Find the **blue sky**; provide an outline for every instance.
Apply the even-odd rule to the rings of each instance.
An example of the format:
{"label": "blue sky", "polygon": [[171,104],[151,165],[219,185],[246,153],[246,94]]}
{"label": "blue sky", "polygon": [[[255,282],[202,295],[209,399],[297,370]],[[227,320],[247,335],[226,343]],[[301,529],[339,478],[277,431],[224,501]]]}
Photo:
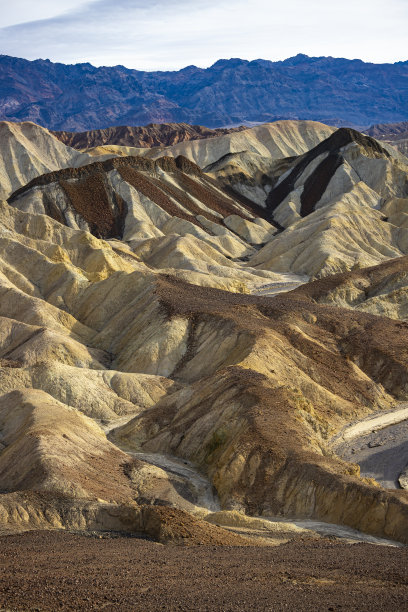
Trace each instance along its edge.
{"label": "blue sky", "polygon": [[408,59],[408,0],[343,0],[336,2],[328,0],[93,0],[0,0],[0,53],[31,59],[45,58],[66,63],[89,62],[97,66],[122,64],[128,67],[147,70],[176,69],[192,64],[206,68],[220,58],[238,57],[251,60],[259,58],[275,60],[284,59],[300,52],[313,56],[330,55],[338,57],[356,58],[376,62],[391,62]]}

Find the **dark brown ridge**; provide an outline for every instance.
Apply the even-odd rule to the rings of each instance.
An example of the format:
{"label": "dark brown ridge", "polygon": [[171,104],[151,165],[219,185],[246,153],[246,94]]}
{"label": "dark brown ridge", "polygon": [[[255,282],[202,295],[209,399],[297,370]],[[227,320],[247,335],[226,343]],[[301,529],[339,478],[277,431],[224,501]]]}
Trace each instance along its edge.
{"label": "dark brown ridge", "polygon": [[212,129],[202,126],[183,123],[167,123],[163,124],[151,123],[145,126],[117,126],[80,132],[51,131],[52,134],[67,145],[79,149],[108,145],[119,145],[146,148],[169,146],[182,142],[207,138],[212,138],[246,129],[244,126],[233,128],[224,128]]}
{"label": "dark brown ridge", "polygon": [[[303,217],[313,211],[314,206],[318,200],[319,193],[323,193],[334,173],[342,161],[341,157],[338,152],[341,148],[353,142],[358,144],[368,156],[376,158],[390,158],[389,154],[377,141],[350,128],[340,128],[329,137],[301,157],[298,163],[286,178],[277,185],[270,193],[266,201],[268,210],[272,213],[294,188],[296,181],[315,158],[324,153],[329,153],[331,160],[325,165],[319,166],[310,178],[309,186],[311,193],[307,193],[306,186],[301,198],[302,206],[301,213]],[[318,188],[319,175],[322,171],[322,185]]]}
{"label": "dark brown ridge", "polygon": [[[156,160],[151,160],[147,158],[131,156],[111,159],[101,162],[96,162],[77,168],[67,168],[45,174],[35,178],[26,185],[13,193],[8,200],[9,204],[34,187],[46,185],[63,180],[76,179],[82,179],[96,172],[105,173],[117,168],[123,175],[123,170],[130,169],[135,171],[155,173],[159,168],[167,172],[175,173],[182,184],[186,185],[186,191],[190,189],[195,197],[224,216],[231,214],[243,214],[235,209],[233,202],[216,191],[213,187],[217,186],[215,182],[209,180],[195,163],[180,155],[176,158],[170,157],[161,157]],[[208,189],[199,184],[187,175],[205,178],[208,185]],[[194,212],[205,215],[201,209],[195,208]],[[192,210],[193,202],[188,200],[189,209]],[[181,210],[176,214],[180,216]],[[215,221],[216,217],[210,219]]]}
{"label": "dark brown ridge", "polygon": [[182,190],[178,188],[173,185],[162,183],[157,179],[149,176],[149,180],[169,195],[174,198],[178,201],[194,215],[201,215],[209,220],[221,225],[222,225],[222,220],[216,216],[202,209],[198,206],[195,203],[189,196],[187,192]]}
{"label": "dark brown ridge", "polygon": [[[181,185],[186,191],[188,193],[202,202],[209,208],[219,213],[224,217],[235,214],[244,218],[245,217],[242,213],[231,200],[219,193],[210,185],[208,180],[206,180],[207,185],[205,187],[185,174],[180,174],[177,176]],[[249,219],[253,216],[248,213],[246,218]],[[199,214],[203,214],[201,210]]]}
{"label": "dark brown ridge", "polygon": [[[168,317],[179,316],[195,320],[211,317],[232,321],[238,328],[254,335],[263,335],[268,328],[277,332],[301,353],[319,364],[318,382],[328,390],[352,402],[358,397],[373,401],[373,389],[362,380],[354,377],[351,363],[343,355],[348,355],[352,361],[358,361],[360,368],[371,378],[384,386],[386,390],[398,396],[400,388],[403,396],[408,377],[408,324],[395,320],[366,313],[311,302],[305,294],[309,285],[304,286],[304,291],[293,291],[270,298],[231,293],[212,288],[198,287],[166,275],[160,275],[156,288],[157,297]],[[299,332],[292,324],[303,320],[304,311],[314,314],[317,320],[314,325],[308,325],[307,337]],[[340,352],[330,350],[330,343],[342,348]],[[385,364],[381,368],[379,362]]]}
{"label": "dark brown ridge", "polygon": [[[211,231],[201,225],[194,215],[200,215],[208,220],[223,226],[223,220],[216,216],[201,208],[189,197],[188,192],[160,181],[154,177],[147,177],[134,169],[129,167],[124,167],[118,170],[123,179],[161,207],[170,214],[189,221],[211,234]],[[202,201],[205,195],[205,204],[215,209],[213,196],[214,192],[211,186],[207,189],[190,179],[192,182],[200,188],[201,197],[195,196]],[[168,195],[172,197],[178,201],[193,214],[191,215],[178,208],[169,198]],[[175,173],[179,182],[183,183],[185,178],[181,171]],[[234,213],[240,216],[243,216],[239,209],[233,209]],[[207,177],[203,177],[206,183],[207,183]]]}
{"label": "dark brown ridge", "polygon": [[[221,226],[225,227],[222,219],[197,206],[193,200],[189,196],[187,191],[184,191],[172,185],[162,183],[158,180],[149,176],[149,180],[162,190],[177,200],[195,215],[200,215],[213,222]],[[235,200],[241,203],[239,195],[231,190],[231,196],[233,199],[236,194]],[[219,187],[214,180],[209,177],[205,177],[205,183],[212,183]],[[237,207],[235,214],[247,219]],[[258,206],[262,214],[253,213],[253,216],[264,216],[264,211]],[[204,228],[208,234],[213,235],[213,233],[209,228]],[[232,233],[236,235],[238,239],[242,238],[231,229],[228,230]],[[221,186],[222,189],[229,195],[228,190]],[[244,208],[249,209],[249,205],[242,204]],[[182,175],[178,173],[179,180],[181,180]],[[196,224],[201,227],[197,220],[195,220]],[[214,191],[211,190],[211,196]],[[245,200],[244,196],[241,197]]]}
{"label": "dark brown ridge", "polygon": [[330,153],[319,165],[307,179],[304,184],[304,188],[301,197],[301,203],[300,214],[303,218],[314,211],[314,207],[321,198],[326,190],[329,183],[336,171],[342,164],[342,157],[337,153]]}
{"label": "dark brown ridge", "polygon": [[94,162],[78,168],[64,168],[64,169],[47,173],[35,178],[25,185],[14,192],[7,201],[11,203],[26,192],[37,186],[45,186],[61,180],[78,179],[82,179],[95,172],[106,173],[114,169],[118,169],[122,167],[132,167],[140,171],[147,171],[154,172],[159,168],[168,172],[176,172],[181,169],[183,172],[199,176],[203,175],[201,169],[195,164],[183,156],[179,156],[176,158],[164,156],[154,160],[138,156],[128,156],[126,157],[114,158],[101,162]]}
{"label": "dark brown ridge", "polygon": [[164,192],[163,187],[160,183],[142,174],[134,168],[130,166],[123,166],[118,169],[122,179],[158,205],[164,210],[171,215],[189,221],[199,227],[201,226],[194,216],[185,212],[176,206]]}
{"label": "dark brown ridge", "polygon": [[[408,274],[408,256],[403,256],[366,268],[353,270],[328,276],[303,285],[295,289],[287,294],[296,297],[300,297],[308,301],[317,303],[324,299],[333,291],[341,287],[351,283],[356,285],[369,283],[365,290],[367,299],[379,290],[383,283],[389,283],[391,279],[395,278],[396,280]],[[403,322],[399,324],[408,327],[408,323]]]}
{"label": "dark brown ridge", "polygon": [[114,193],[111,202],[108,193],[108,189],[106,183],[105,176],[99,172],[95,172],[74,183],[62,180],[58,182],[64,191],[75,211],[82,216],[84,220],[88,223],[91,233],[100,238],[122,238],[123,234],[124,223],[127,211],[126,203],[118,196]]}
{"label": "dark brown ridge", "polygon": [[[100,162],[95,162],[79,168],[68,168],[41,175],[13,193],[8,201],[12,203],[31,189],[38,186],[45,186],[55,182],[60,184],[74,207],[95,230],[95,236],[111,237],[118,235],[119,228],[115,226],[114,218],[108,212],[106,195],[102,196],[102,183],[104,178],[97,179],[92,177],[104,177],[107,172],[117,169],[123,179],[155,202],[170,214],[189,221],[201,228],[201,224],[196,220],[195,215],[201,215],[211,221],[222,225],[222,219],[200,208],[188,195],[190,193],[209,208],[220,213],[224,217],[233,214],[246,218],[252,218],[253,214],[248,205],[244,207],[249,210],[246,216],[233,201],[217,191],[223,187],[205,175],[197,165],[183,156],[173,157],[161,157],[154,161],[143,157],[128,156],[123,158],[115,158]],[[184,190],[160,182],[155,176],[158,168],[175,175],[177,180]],[[61,222],[61,216],[52,204],[48,202],[48,215]],[[168,196],[172,196],[192,213],[186,213],[175,205]],[[81,190],[73,188],[72,178],[81,181]],[[96,205],[95,214],[91,214],[89,203]],[[90,191],[92,182],[97,190],[91,197]],[[205,184],[201,184],[190,177],[197,177],[203,180]],[[153,176],[147,177],[141,172],[150,172]],[[89,204],[83,199],[86,191]]]}
{"label": "dark brown ridge", "polygon": [[[256,338],[270,332],[269,341],[275,336],[298,355],[293,361],[317,383],[331,393],[350,402],[350,418],[356,405],[371,406],[375,403],[378,391],[373,381],[383,384],[386,390],[399,397],[398,384],[404,395],[408,375],[407,364],[408,325],[401,327],[400,322],[364,313],[323,305],[312,304],[291,293],[283,294],[270,298],[233,294],[210,288],[197,287],[171,277],[161,275],[158,280],[156,291],[158,299],[169,316],[186,316],[195,324],[211,319],[220,321],[219,327],[231,322],[239,334],[242,330]],[[241,413],[246,420],[245,433],[236,443],[242,448],[251,447],[263,457],[253,485],[240,490],[249,513],[261,514],[266,499],[276,513],[282,511],[282,498],[276,496],[270,483],[289,482],[299,478],[318,485],[335,494],[335,499],[341,499],[345,492],[360,500],[362,493],[368,493],[371,498],[368,504],[395,503],[404,517],[408,517],[406,501],[381,489],[368,489],[367,485],[350,477],[346,466],[333,457],[326,457],[315,454],[306,444],[305,431],[295,416],[298,390],[283,386],[279,387],[261,374],[238,366],[229,366],[199,381],[200,392],[209,389],[194,408],[192,414],[169,422],[169,404],[157,405],[147,418],[170,429],[173,436],[183,428],[183,432],[188,431],[192,420],[212,405],[216,396],[217,380],[222,376],[222,389],[238,389],[240,397],[252,395],[253,401],[245,401],[245,413]],[[317,415],[325,421],[335,418],[335,408],[317,399],[313,404]],[[316,323],[310,324],[305,321],[304,313],[308,311],[315,315]],[[371,380],[356,375],[354,363],[358,364]],[[322,516],[328,510],[318,502],[315,516]],[[407,543],[407,534],[401,528],[399,537]],[[270,475],[271,467],[274,473],[273,480]],[[166,411],[160,419],[160,410]],[[234,491],[239,491],[240,482]]]}

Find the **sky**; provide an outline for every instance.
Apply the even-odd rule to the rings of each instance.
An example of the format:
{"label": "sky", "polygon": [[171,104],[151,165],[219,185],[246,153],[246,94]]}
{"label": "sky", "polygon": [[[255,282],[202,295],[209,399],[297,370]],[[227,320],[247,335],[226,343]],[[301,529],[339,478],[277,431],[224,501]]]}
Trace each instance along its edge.
{"label": "sky", "polygon": [[377,63],[404,61],[408,59],[408,0],[286,0],[46,0],[0,0],[0,53],[33,60],[39,58],[66,63],[88,62],[97,66],[121,65],[142,70],[176,70],[189,65],[208,67],[221,58],[239,57],[247,60],[259,59],[280,60],[302,53],[312,56],[327,56],[357,58]]}

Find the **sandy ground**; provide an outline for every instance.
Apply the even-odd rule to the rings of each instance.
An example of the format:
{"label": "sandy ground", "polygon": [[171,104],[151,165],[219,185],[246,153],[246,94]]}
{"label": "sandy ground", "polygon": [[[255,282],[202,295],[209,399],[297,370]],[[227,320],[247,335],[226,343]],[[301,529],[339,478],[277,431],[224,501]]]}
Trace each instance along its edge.
{"label": "sandy ground", "polygon": [[148,611],[169,610],[247,611],[280,610],[307,611],[326,610],[397,611],[406,609],[408,604],[408,548],[379,547],[368,544],[347,545],[327,540],[300,539],[277,547],[224,547],[202,546],[186,547],[166,546],[134,538],[100,538],[80,536],[61,532],[32,532],[0,538],[0,610],[144,610]]}

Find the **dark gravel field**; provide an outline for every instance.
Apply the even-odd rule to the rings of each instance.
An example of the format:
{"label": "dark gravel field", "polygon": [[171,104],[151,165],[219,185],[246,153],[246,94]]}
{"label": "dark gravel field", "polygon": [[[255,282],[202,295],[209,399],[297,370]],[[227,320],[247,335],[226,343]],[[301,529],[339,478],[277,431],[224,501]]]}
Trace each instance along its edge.
{"label": "dark gravel field", "polygon": [[0,610],[145,610],[220,610],[224,611],[271,610],[315,611],[320,610],[402,611],[408,609],[408,549],[361,544],[349,545],[327,540],[300,539],[277,547],[233,547],[161,545],[151,541],[134,538],[104,538],[49,531],[39,531],[0,537]]}

